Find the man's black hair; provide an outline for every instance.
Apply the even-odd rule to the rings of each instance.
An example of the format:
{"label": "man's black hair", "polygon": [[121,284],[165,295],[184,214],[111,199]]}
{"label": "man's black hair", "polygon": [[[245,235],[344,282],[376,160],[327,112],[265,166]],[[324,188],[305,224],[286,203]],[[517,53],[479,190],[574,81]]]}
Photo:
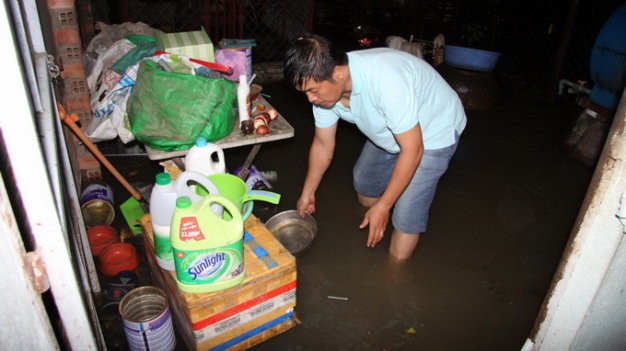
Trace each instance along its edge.
{"label": "man's black hair", "polygon": [[345,51],[335,48],[330,41],[321,36],[313,34],[308,34],[297,39],[286,51],[284,63],[284,72],[285,78],[293,84],[295,88],[300,88],[305,81],[309,79],[319,82],[331,79],[333,70],[337,65],[345,65],[348,61]]}

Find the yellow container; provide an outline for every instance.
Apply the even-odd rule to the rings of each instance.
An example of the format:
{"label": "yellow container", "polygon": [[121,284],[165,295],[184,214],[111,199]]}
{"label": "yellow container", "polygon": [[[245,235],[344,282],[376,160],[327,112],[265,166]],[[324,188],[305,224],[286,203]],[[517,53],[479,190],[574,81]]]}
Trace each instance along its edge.
{"label": "yellow container", "polygon": [[[170,238],[173,249],[177,284],[180,290],[191,293],[206,293],[225,289],[239,284],[245,277],[244,271],[243,222],[241,215],[235,205],[225,197],[218,195],[208,195],[199,202],[193,204],[189,197],[185,196],[178,197],[174,214],[172,220]],[[232,219],[225,220],[215,213],[210,207],[214,204],[221,205],[233,215]]]}

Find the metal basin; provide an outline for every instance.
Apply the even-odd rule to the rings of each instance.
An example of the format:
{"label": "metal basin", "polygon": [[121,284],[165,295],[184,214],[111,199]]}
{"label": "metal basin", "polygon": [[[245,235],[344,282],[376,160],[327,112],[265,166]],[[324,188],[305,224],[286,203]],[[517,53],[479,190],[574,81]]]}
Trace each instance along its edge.
{"label": "metal basin", "polygon": [[315,220],[312,216],[308,214],[303,217],[300,216],[296,210],[289,210],[277,214],[266,221],[265,226],[281,243],[287,250],[295,256],[300,255],[309,248],[316,236],[317,229],[317,225]]}

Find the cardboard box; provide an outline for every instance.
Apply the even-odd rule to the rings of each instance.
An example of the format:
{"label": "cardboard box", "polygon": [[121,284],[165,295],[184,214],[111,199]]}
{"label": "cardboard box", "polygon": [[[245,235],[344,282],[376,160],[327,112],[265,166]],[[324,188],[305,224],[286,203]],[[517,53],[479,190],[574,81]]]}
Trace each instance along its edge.
{"label": "cardboard box", "polygon": [[252,216],[245,222],[246,234],[244,241],[244,258],[246,279],[237,286],[216,292],[203,294],[192,294],[179,291],[176,285],[175,273],[161,270],[155,259],[149,215],[145,215],[141,221],[146,240],[146,255],[156,283],[165,290],[169,298],[175,324],[188,349],[205,350],[245,349],[287,330],[298,323],[295,315],[297,276],[295,259],[275,238],[256,217]]}
{"label": "cardboard box", "polygon": [[214,46],[205,30],[202,29],[197,31],[170,33],[162,33],[157,36],[157,42],[156,46],[158,50],[164,51],[170,53],[188,56],[188,57],[210,62],[215,62],[214,50]]}

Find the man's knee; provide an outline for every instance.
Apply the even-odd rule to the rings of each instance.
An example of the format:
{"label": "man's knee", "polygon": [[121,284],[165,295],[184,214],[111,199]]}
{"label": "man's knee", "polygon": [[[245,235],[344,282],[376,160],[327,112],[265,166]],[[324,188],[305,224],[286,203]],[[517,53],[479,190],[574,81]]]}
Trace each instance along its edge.
{"label": "man's knee", "polygon": [[381,197],[373,197],[375,198],[365,196],[358,193],[357,194],[357,198],[360,204],[366,207],[371,207],[377,203],[380,198]]}

